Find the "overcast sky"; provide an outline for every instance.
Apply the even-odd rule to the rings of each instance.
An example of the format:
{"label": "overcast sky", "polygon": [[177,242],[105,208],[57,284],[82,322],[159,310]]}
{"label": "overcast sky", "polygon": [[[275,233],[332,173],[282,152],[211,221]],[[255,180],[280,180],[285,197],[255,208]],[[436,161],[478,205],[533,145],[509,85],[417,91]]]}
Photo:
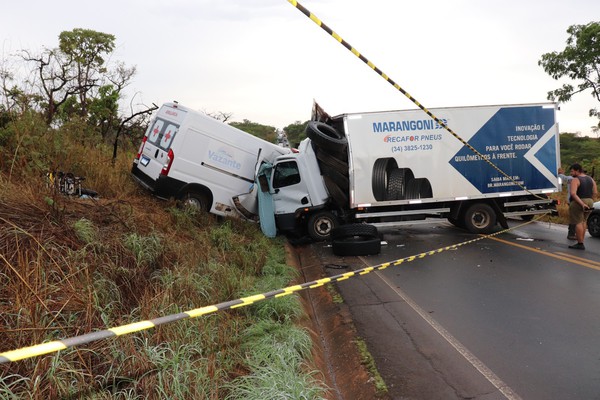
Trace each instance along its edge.
{"label": "overcast sky", "polygon": [[[3,1],[0,17],[0,58],[4,59],[21,49],[38,50],[57,47],[59,33],[81,27],[115,35],[117,48],[112,58],[139,69],[128,92],[130,98],[136,93],[135,101],[150,105],[175,100],[188,107],[199,110],[232,113],[235,121],[246,119],[279,128],[309,118],[313,99],[331,114],[416,108],[411,102],[285,0],[106,0],[102,1],[62,0]],[[536,64],[543,53],[564,50],[568,26],[600,20],[600,0],[438,0],[420,1],[384,0],[302,0],[302,4],[428,108],[460,106],[546,102],[547,92],[560,86],[561,82],[554,81]],[[560,131],[590,134],[594,120],[588,117],[588,109],[599,105],[588,92],[563,105],[559,113]]]}

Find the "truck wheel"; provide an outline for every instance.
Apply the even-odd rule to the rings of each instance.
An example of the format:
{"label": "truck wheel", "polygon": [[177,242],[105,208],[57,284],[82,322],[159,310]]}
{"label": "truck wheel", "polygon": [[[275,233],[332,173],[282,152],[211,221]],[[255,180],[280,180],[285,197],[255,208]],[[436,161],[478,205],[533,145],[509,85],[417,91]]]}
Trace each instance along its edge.
{"label": "truck wheel", "polygon": [[496,215],[494,210],[488,205],[484,203],[475,203],[466,210],[464,217],[464,225],[467,230],[473,233],[490,233],[496,224]]}
{"label": "truck wheel", "polygon": [[363,256],[380,254],[381,248],[381,242],[379,238],[375,238],[353,237],[355,238],[340,239],[332,242],[332,249],[334,254],[338,256]]}
{"label": "truck wheel", "polygon": [[433,196],[431,185],[427,178],[415,178],[407,183],[405,199],[413,199],[432,198]]}
{"label": "truck wheel", "polygon": [[313,214],[309,217],[307,227],[309,236],[316,241],[322,241],[326,240],[330,238],[331,231],[338,226],[338,221],[336,217],[331,212],[327,211],[320,211]]}
{"label": "truck wheel", "polygon": [[388,176],[388,181],[386,191],[386,200],[404,200],[406,191],[407,184],[414,179],[414,175],[411,169],[407,168],[398,168],[391,171]]}
{"label": "truck wheel", "polygon": [[388,176],[390,172],[394,170],[398,167],[395,159],[391,158],[383,158],[376,160],[373,166],[372,173],[372,188],[373,194],[376,200],[380,201],[384,201],[386,197],[387,188],[388,184]]}
{"label": "truck wheel", "polygon": [[341,208],[347,208],[349,203],[349,199],[347,193],[342,190],[332,179],[327,176],[323,176],[324,183],[327,190],[332,199],[334,204]]}
{"label": "truck wheel", "polygon": [[210,209],[210,203],[207,195],[205,194],[194,192],[187,192],[182,198],[181,203],[183,207],[188,207],[194,210],[199,211],[208,212]]}
{"label": "truck wheel", "polygon": [[600,213],[594,212],[589,216],[587,221],[588,229],[589,232],[591,236],[596,237],[600,237]]}
{"label": "truck wheel", "polygon": [[349,238],[354,237],[374,238],[378,238],[378,231],[376,226],[368,224],[360,223],[349,224],[341,225],[331,231],[331,239],[334,240]]}
{"label": "truck wheel", "polygon": [[334,151],[341,151],[346,149],[347,145],[347,139],[334,128],[324,123],[316,121],[310,121],[307,126],[306,129],[307,136],[316,144],[321,147],[326,149],[330,149]]}

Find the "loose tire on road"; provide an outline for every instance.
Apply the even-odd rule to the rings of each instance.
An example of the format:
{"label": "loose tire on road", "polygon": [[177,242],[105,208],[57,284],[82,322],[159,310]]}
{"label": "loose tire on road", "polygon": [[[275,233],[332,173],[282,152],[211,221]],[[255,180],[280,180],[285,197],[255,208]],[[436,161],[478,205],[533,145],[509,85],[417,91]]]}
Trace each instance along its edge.
{"label": "loose tire on road", "polygon": [[593,212],[588,218],[587,223],[588,227],[588,231],[592,237],[600,237],[600,212]]}
{"label": "loose tire on road", "polygon": [[331,231],[331,237],[332,241],[349,238],[355,237],[374,238],[378,238],[378,231],[376,226],[367,224],[359,223],[349,224],[341,225]]}
{"label": "loose tire on road", "polygon": [[345,151],[347,146],[347,140],[344,135],[340,133],[334,128],[324,123],[316,121],[310,121],[307,126],[306,131],[308,137],[319,147],[339,152]]}
{"label": "loose tire on road", "polygon": [[332,243],[332,249],[334,254],[338,256],[363,256],[379,254],[381,250],[381,242],[379,238],[352,237],[352,238],[334,240]]}
{"label": "loose tire on road", "polygon": [[475,203],[466,210],[464,216],[464,225],[466,229],[473,233],[490,233],[496,225],[496,214],[492,207],[484,203]]}
{"label": "loose tire on road", "polygon": [[376,200],[380,201],[384,201],[386,198],[387,189],[388,185],[388,177],[390,172],[398,168],[396,160],[392,158],[384,158],[376,160],[373,166],[372,173],[372,188],[373,194]]}

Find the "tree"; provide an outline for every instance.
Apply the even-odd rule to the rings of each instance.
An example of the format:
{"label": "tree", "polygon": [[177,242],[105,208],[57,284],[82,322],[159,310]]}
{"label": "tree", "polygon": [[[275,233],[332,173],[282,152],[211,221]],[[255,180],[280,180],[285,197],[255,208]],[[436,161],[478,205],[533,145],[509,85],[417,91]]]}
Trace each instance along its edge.
{"label": "tree", "polygon": [[276,143],[277,139],[277,129],[271,126],[263,125],[244,119],[243,122],[231,122],[230,125],[236,128],[246,132],[263,139],[272,143]]}
{"label": "tree", "polygon": [[[572,25],[566,30],[570,37],[566,40],[567,45],[562,52],[544,53],[538,63],[553,79],[558,80],[562,78],[569,78],[573,83],[565,83],[558,89],[548,92],[548,99],[554,101],[568,102],[576,94],[590,90],[594,98],[600,102],[600,22],[591,22],[585,25]],[[589,116],[595,116],[599,118],[598,128],[600,125],[600,111],[594,108],[589,111]]]}
{"label": "tree", "polygon": [[301,141],[307,137],[305,132],[308,121],[303,122],[297,121],[283,128],[288,140],[289,144],[293,147],[297,147]]}
{"label": "tree", "polygon": [[74,77],[75,88],[79,97],[80,114],[83,118],[87,116],[88,102],[88,93],[99,86],[99,82],[103,74],[107,72],[105,65],[104,54],[110,54],[114,48],[115,36],[91,30],[77,28],[72,31],[64,31],[59,34],[59,49],[67,58],[67,62],[71,66]]}

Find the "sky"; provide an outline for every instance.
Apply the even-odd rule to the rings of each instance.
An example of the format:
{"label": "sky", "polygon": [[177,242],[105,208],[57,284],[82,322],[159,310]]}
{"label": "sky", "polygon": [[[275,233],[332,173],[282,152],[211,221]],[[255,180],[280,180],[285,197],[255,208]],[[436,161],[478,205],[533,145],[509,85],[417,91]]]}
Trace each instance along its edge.
{"label": "sky", "polygon": [[[57,47],[60,32],[83,27],[116,36],[116,48],[110,59],[138,69],[126,93],[125,104],[160,104],[175,100],[189,108],[211,113],[231,113],[233,121],[248,120],[280,129],[292,123],[309,119],[313,101],[317,101],[330,115],[357,112],[414,109],[415,105],[293,6],[286,0],[105,0],[101,1],[61,0],[22,0],[3,3],[0,19],[0,61],[24,49],[35,51]],[[570,25],[600,20],[600,1],[594,0],[440,0],[418,1],[391,0],[301,0],[302,4],[427,108],[547,102],[547,92],[563,85],[548,76],[538,64],[543,53],[564,50]],[[593,136],[590,128],[596,123],[588,114],[589,109],[600,106],[589,91],[561,105],[558,117],[560,131]]]}

